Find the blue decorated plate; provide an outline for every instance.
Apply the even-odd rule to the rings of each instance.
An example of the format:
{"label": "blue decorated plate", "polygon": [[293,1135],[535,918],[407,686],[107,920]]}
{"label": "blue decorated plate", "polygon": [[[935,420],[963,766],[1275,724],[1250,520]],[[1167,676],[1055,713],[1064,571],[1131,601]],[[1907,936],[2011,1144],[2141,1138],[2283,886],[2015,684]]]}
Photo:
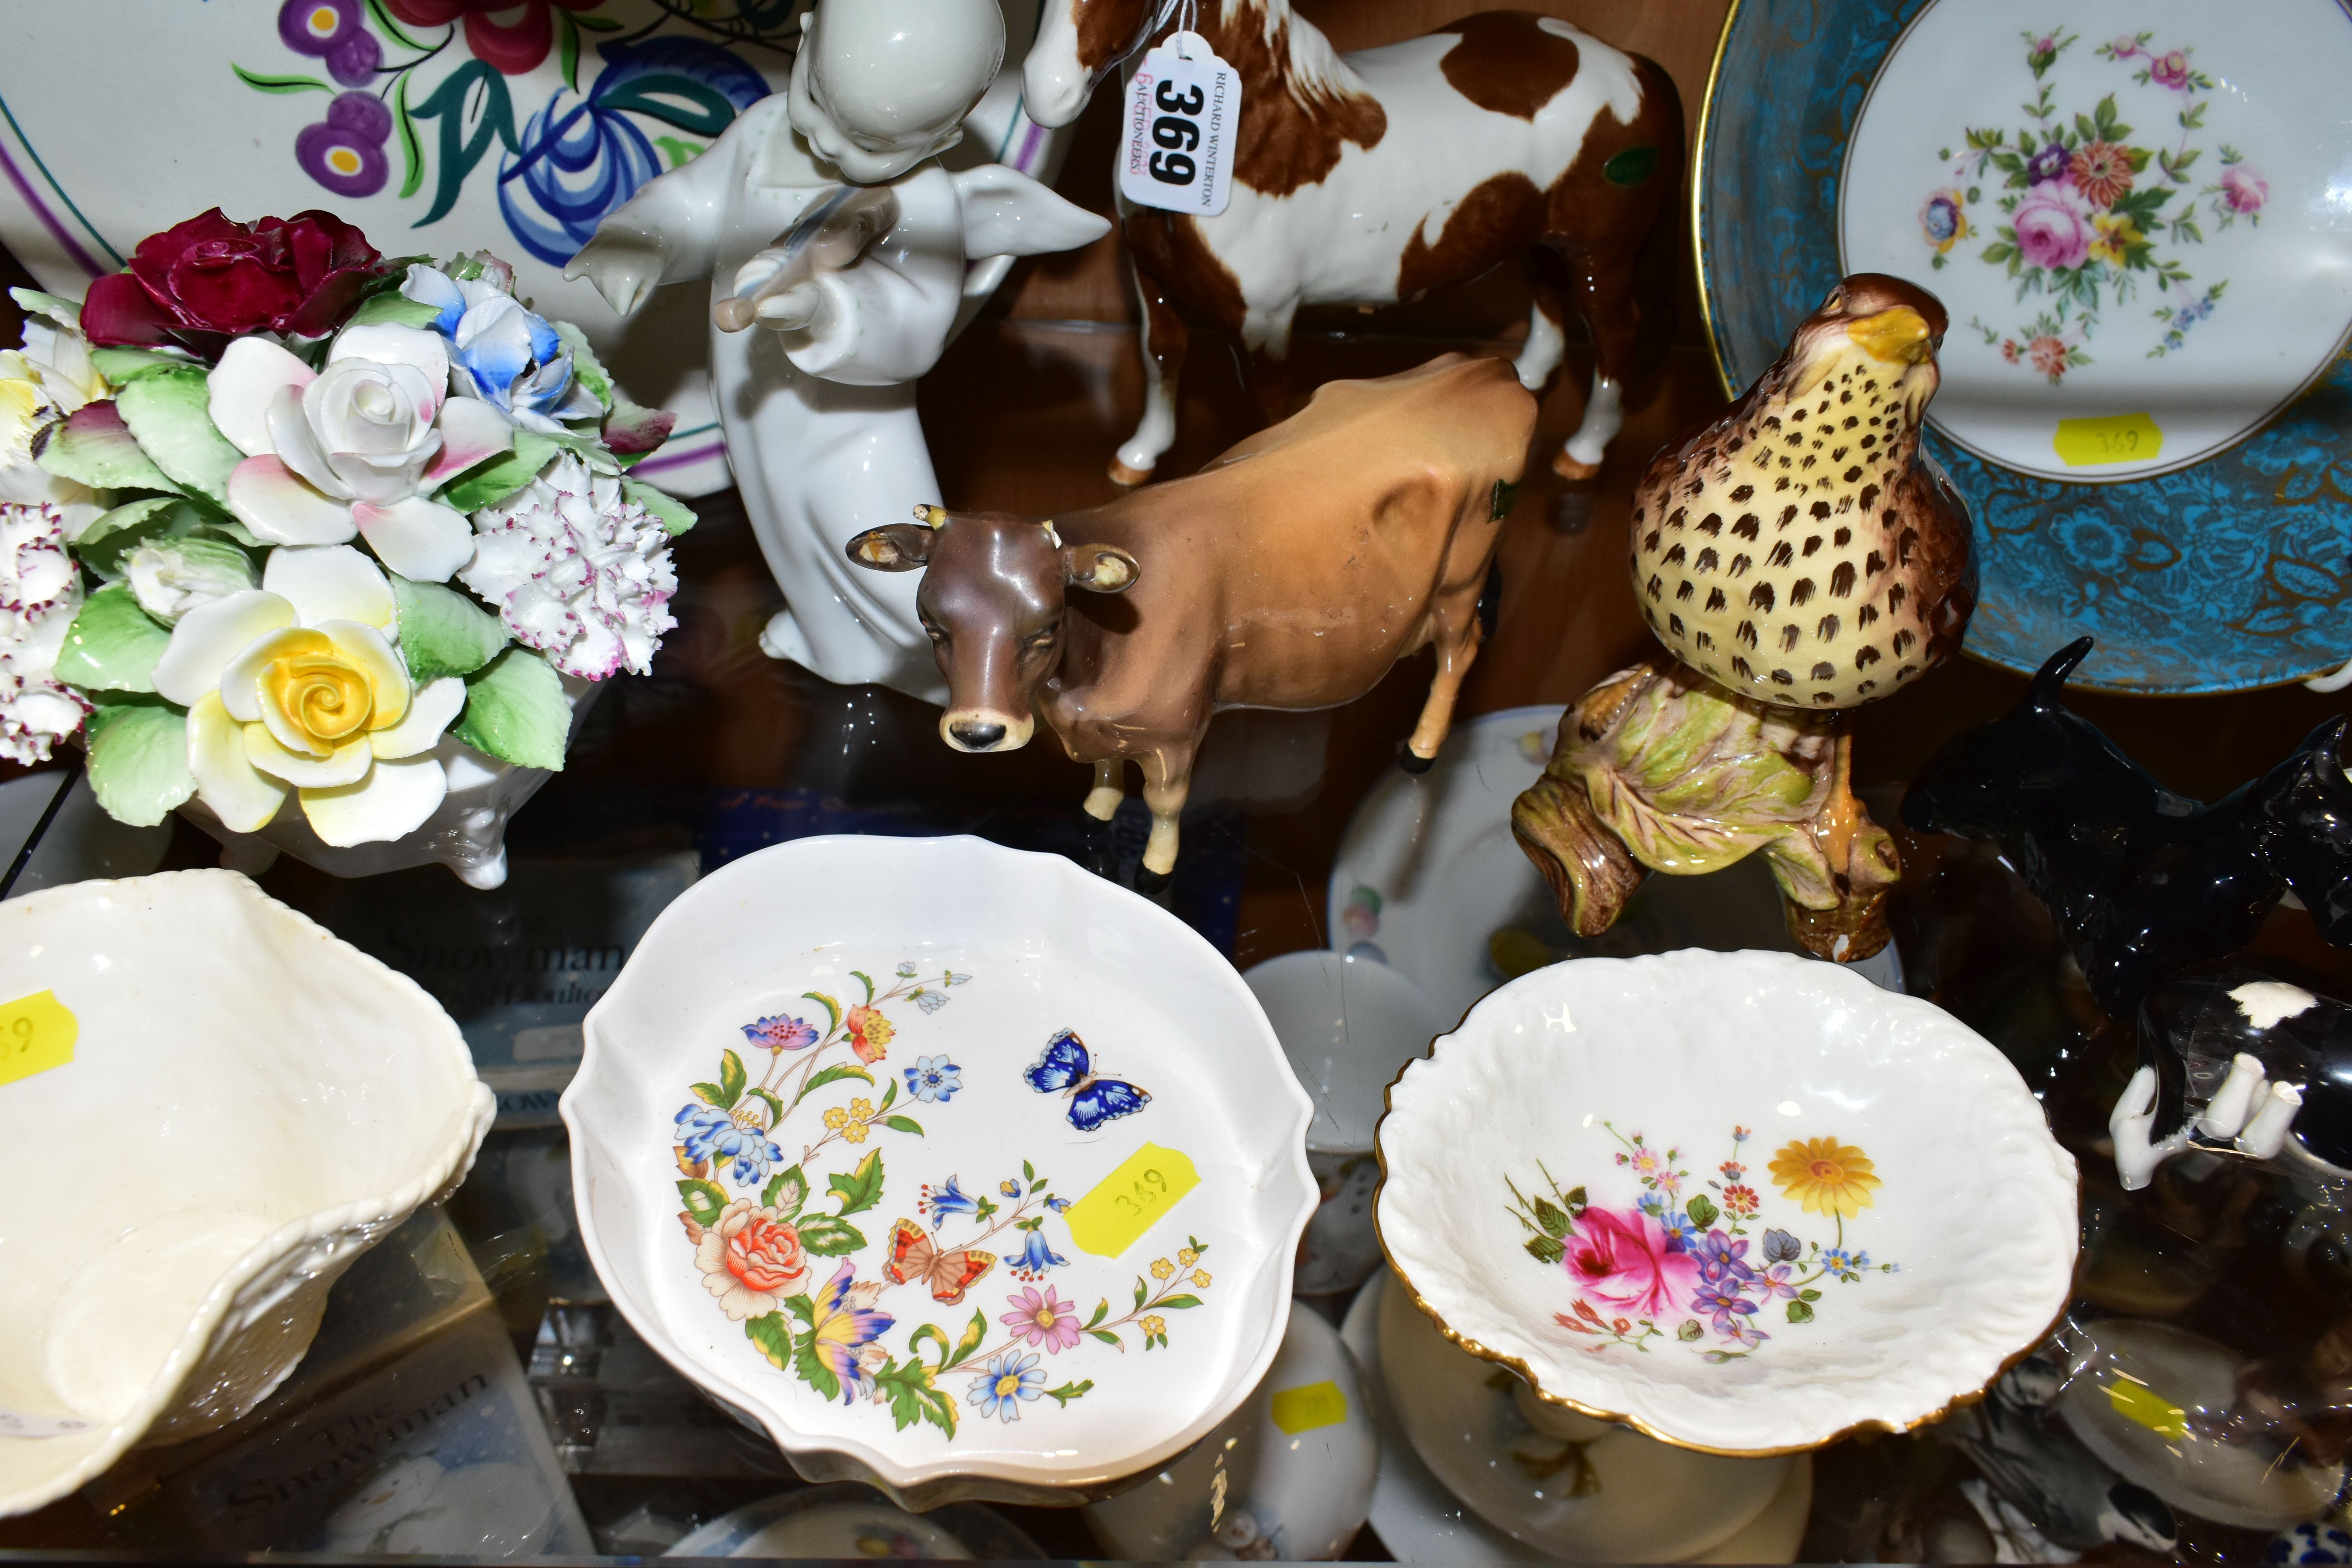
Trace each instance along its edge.
{"label": "blue decorated plate", "polygon": [[2352,68],[2352,24],[2339,0],[2242,0],[2222,19],[2195,0],[1733,0],[1703,111],[1693,216],[1710,341],[1727,389],[1752,382],[1840,275],[1866,269],[1904,276],[1937,293],[1951,313],[1927,444],[1971,504],[1983,590],[1966,646],[1980,658],[2023,672],[2084,632],[2098,639],[2081,684],[2146,694],[2213,693],[2279,684],[2336,668],[2352,650],[2352,127],[2322,112]]}

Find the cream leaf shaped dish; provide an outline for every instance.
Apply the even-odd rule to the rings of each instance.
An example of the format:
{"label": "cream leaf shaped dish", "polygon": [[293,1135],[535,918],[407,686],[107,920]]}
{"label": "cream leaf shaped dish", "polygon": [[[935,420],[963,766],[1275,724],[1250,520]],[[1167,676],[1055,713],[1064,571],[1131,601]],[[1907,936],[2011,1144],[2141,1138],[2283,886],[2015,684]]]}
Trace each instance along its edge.
{"label": "cream leaf shaped dish", "polygon": [[1228,963],[1172,915],[1057,857],[1007,850],[975,838],[804,838],[742,858],[706,878],[660,915],[587,1024],[584,1063],[564,1100],[584,1242],[597,1271],[632,1326],[684,1375],[766,1430],[808,1479],[866,1479],[916,1509],[964,1499],[1066,1503],[1164,1462],[1223,1421],[1263,1377],[1284,1336],[1296,1244],[1318,1196],[1303,1152],[1310,1110],[1258,1005]]}
{"label": "cream leaf shaped dish", "polygon": [[464,1178],[495,1111],[457,1026],[422,988],[227,871],[194,870],[68,884],[0,903],[0,1516],[37,1509],[99,1475],[136,1442],[192,1438],[244,1415],[294,1370],[316,1332],[329,1288],[363,1250]]}
{"label": "cream leaf shaped dish", "polygon": [[1465,1350],[1519,1370],[1544,1398],[1689,1447],[1745,1456],[1808,1449],[1858,1427],[1909,1428],[1973,1395],[2047,1331],[2066,1301],[2077,1247],[2076,1172],[2022,1080],[1996,1048],[1931,1004],[1886,993],[1832,964],[1779,953],[1685,952],[1633,959],[1573,961],[1532,973],[1492,994],[1394,1084],[1378,1140],[1384,1173],[1375,1216],[1389,1259],[1421,1308]]}

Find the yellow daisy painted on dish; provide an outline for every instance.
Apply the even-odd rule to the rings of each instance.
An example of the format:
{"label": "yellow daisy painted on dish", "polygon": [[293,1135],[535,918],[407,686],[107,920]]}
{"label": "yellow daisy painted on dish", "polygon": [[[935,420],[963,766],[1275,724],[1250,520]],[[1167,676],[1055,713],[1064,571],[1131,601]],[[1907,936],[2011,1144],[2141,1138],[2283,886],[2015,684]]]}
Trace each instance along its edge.
{"label": "yellow daisy painted on dish", "polygon": [[1884,1184],[1874,1173],[1874,1163],[1858,1146],[1842,1145],[1833,1136],[1791,1142],[1772,1157],[1768,1170],[1784,1195],[1800,1201],[1804,1211],[1853,1217],[1863,1208],[1874,1205],[1873,1191]]}

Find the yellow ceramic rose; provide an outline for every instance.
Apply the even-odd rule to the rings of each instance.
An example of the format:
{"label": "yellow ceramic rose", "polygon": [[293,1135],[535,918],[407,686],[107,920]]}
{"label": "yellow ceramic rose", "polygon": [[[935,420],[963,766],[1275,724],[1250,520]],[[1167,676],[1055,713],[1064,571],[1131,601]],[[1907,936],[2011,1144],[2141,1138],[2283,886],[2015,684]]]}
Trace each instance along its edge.
{"label": "yellow ceramic rose", "polygon": [[433,750],[466,700],[463,680],[452,677],[415,687],[397,649],[394,603],[383,574],[355,548],[337,545],[273,551],[260,588],[230,595],[192,609],[178,621],[153,678],[158,694],[186,706],[189,762],[200,798],[231,830],[255,832],[276,816],[289,788],[296,790],[310,825],[322,841],[338,847],[397,838],[419,827],[446,795],[446,777]]}

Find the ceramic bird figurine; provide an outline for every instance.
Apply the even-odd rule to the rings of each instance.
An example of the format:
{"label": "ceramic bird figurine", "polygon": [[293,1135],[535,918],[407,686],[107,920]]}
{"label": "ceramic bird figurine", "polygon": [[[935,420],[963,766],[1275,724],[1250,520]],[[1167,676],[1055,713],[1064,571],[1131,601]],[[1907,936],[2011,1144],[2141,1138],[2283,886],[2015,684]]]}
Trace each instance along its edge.
{"label": "ceramic bird figurine", "polygon": [[1857,273],[1835,287],[1768,371],[1724,415],[1653,460],[1634,495],[1633,566],[1641,607],[1654,632],[1675,657],[1737,693],[1778,705],[1835,710],[1883,698],[1956,650],[1977,595],[1967,509],[1936,462],[1918,448],[1922,413],[1939,383],[1935,353],[1948,322],[1944,308],[1927,292],[1890,276]]}

